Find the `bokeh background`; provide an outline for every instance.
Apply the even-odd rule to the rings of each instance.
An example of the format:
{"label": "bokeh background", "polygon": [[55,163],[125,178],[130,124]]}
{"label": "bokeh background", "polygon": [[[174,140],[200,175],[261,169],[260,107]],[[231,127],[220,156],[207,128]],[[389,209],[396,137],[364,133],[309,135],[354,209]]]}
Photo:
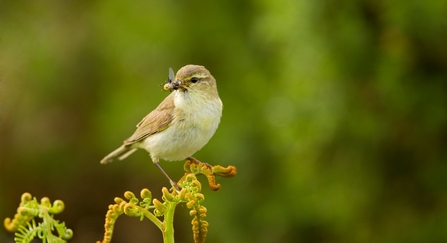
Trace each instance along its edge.
{"label": "bokeh background", "polygon": [[[194,156],[210,164],[235,165],[239,174],[231,179],[218,179],[223,186],[217,193],[204,188],[210,226],[207,242],[312,242],[327,243],[356,242],[447,242],[447,1],[376,1],[334,0],[188,1],[161,0],[97,1],[1,1],[0,14],[0,221],[14,215],[22,193],[29,192],[38,198],[62,199],[67,207],[58,217],[74,230],[73,243],[95,242],[102,239],[105,212],[115,197],[129,190],[138,194],[142,188],[149,188],[158,198],[162,187],[169,183],[151,162],[145,151],[139,151],[124,161],[102,166],[99,161],[133,133],[136,124],[168,94],[160,90],[171,66],[175,71],[187,64],[204,64],[217,79],[224,112],[220,127],[211,142]],[[148,221],[123,217],[118,220],[113,242],[161,242],[161,233]],[[187,207],[178,207],[175,218],[176,242],[193,242]],[[172,178],[180,178],[183,173],[183,162],[161,163]],[[0,242],[12,242],[14,236],[0,227]]]}

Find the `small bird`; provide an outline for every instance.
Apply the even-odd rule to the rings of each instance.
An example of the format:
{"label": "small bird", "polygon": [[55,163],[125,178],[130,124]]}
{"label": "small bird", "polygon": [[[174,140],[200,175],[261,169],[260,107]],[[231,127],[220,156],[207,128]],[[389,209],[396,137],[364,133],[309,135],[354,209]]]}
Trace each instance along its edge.
{"label": "small bird", "polygon": [[164,89],[172,91],[159,105],[156,109],[151,112],[137,124],[137,128],[133,135],[126,139],[121,146],[109,154],[101,160],[101,164],[109,163],[115,160],[123,160],[138,149],[144,149],[149,153],[153,163],[158,167],[176,189],[179,190],[178,186],[164,171],[159,164],[160,160],[171,161],[176,161],[183,160],[190,157],[204,146],[211,139],[219,125],[222,114],[222,102],[219,97],[215,78],[211,74],[204,66],[194,65],[186,65],[180,69],[174,77],[174,72],[170,69],[167,83],[164,85]]}

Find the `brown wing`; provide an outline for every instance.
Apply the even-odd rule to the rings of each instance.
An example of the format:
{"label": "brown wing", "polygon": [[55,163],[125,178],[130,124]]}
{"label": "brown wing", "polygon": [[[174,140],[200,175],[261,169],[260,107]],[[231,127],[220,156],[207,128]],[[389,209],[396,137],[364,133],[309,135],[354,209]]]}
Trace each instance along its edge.
{"label": "brown wing", "polygon": [[174,101],[174,93],[172,93],[165,98],[159,106],[140,121],[137,125],[137,129],[132,136],[125,140],[124,143],[125,146],[128,146],[134,143],[139,142],[151,135],[159,132],[164,130],[169,127],[170,124],[173,119]]}

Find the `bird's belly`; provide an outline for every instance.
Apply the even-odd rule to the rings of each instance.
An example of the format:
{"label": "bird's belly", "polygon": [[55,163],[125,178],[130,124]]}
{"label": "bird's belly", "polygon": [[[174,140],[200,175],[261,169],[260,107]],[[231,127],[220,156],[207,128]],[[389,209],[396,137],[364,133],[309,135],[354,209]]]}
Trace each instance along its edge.
{"label": "bird's belly", "polygon": [[165,130],[156,134],[154,134],[145,139],[142,145],[151,155],[152,159],[160,159],[170,161],[175,161],[182,160],[193,155],[196,152],[202,148],[210,139],[216,131],[220,118],[218,119],[195,121],[192,119],[188,119],[178,120]]}

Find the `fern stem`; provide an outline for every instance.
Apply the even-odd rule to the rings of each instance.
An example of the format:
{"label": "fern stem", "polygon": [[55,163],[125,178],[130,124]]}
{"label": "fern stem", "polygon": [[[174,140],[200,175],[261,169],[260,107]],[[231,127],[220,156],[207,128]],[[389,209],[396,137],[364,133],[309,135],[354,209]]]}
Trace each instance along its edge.
{"label": "fern stem", "polygon": [[143,212],[144,216],[150,220],[163,232],[163,230],[164,226],[162,221],[160,220],[154,215],[148,211],[141,207],[137,207],[141,209],[141,212]]}
{"label": "fern stem", "polygon": [[169,205],[165,214],[164,223],[164,230],[162,230],[163,236],[163,242],[166,243],[174,243],[174,225],[173,227],[174,215],[175,209],[177,205],[178,204],[174,202],[170,202]]}

